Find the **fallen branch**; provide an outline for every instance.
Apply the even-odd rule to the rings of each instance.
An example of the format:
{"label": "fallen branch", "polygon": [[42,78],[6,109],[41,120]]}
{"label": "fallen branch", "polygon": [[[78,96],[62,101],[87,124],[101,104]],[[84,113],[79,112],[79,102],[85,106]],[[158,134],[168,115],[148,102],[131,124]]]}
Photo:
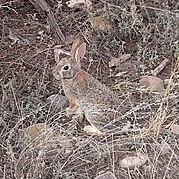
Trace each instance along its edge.
{"label": "fallen branch", "polygon": [[151,70],[151,74],[155,76],[156,76],[165,68],[169,61],[169,59],[164,59],[158,67],[157,67],[153,70]]}
{"label": "fallen branch", "polygon": [[65,38],[57,23],[53,13],[51,10],[50,6],[48,4],[45,0],[30,0],[30,1],[34,6],[42,17],[45,17],[47,21],[47,23],[50,27],[51,29],[54,33],[57,39],[59,39],[63,41],[64,42],[65,42]]}

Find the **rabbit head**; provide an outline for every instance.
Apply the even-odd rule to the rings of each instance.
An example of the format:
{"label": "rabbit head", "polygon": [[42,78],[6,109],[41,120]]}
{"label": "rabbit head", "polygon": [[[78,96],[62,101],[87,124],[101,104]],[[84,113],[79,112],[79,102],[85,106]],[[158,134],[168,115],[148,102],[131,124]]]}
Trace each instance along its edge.
{"label": "rabbit head", "polygon": [[80,37],[76,39],[75,39],[73,43],[72,48],[69,54],[70,56],[66,58],[62,58],[58,63],[56,67],[53,70],[53,74],[55,78],[59,80],[60,79],[70,79],[74,78],[78,75],[81,70],[81,64],[80,60],[84,57],[86,50],[86,43],[84,43],[82,38]]}

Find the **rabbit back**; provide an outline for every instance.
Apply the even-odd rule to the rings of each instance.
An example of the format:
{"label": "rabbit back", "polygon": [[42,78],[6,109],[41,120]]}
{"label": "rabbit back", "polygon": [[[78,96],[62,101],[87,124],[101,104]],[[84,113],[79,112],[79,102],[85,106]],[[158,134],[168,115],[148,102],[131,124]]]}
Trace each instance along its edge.
{"label": "rabbit back", "polygon": [[81,108],[89,122],[96,126],[104,126],[105,123],[106,125],[106,121],[109,121],[114,120],[120,115],[119,110],[121,104],[121,100],[119,95],[112,91],[106,86],[85,71],[82,70],[76,78],[71,85],[71,89],[73,88],[74,92],[72,93],[75,94],[79,104]]}

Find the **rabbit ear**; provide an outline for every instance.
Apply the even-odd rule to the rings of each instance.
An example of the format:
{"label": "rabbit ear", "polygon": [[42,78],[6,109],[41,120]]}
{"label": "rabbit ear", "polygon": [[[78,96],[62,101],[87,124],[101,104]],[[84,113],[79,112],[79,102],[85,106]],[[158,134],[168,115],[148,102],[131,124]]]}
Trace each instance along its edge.
{"label": "rabbit ear", "polygon": [[70,52],[71,56],[75,56],[74,55],[77,49],[83,42],[83,39],[80,35],[79,37],[75,39],[72,45],[71,51]]}
{"label": "rabbit ear", "polygon": [[80,61],[83,57],[84,58],[86,51],[86,43],[82,43],[77,49],[75,55],[75,56],[76,61]]}

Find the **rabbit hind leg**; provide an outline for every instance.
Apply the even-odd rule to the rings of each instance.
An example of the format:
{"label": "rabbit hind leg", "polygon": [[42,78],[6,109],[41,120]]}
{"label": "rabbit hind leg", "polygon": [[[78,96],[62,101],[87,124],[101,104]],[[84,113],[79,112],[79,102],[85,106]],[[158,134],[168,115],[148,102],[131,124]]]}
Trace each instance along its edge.
{"label": "rabbit hind leg", "polygon": [[90,125],[88,125],[84,127],[84,131],[88,134],[90,135],[103,136],[105,135],[105,133],[100,131],[99,129],[92,124]]}

